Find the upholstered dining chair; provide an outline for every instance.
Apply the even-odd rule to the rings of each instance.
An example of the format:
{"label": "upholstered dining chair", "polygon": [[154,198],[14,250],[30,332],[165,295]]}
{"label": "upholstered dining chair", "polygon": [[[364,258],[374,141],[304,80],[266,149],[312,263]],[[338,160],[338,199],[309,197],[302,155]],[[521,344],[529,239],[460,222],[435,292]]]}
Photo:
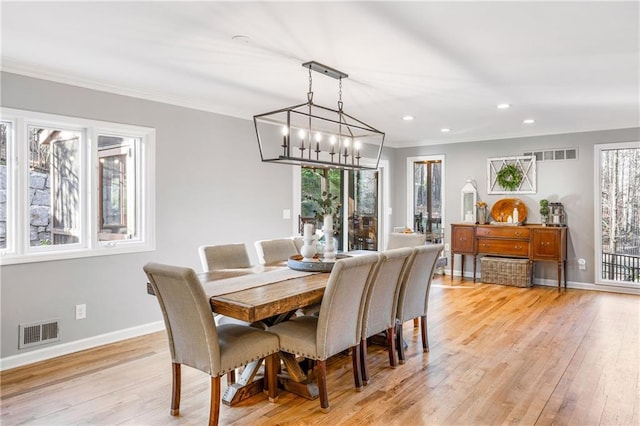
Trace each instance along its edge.
{"label": "upholstered dining chair", "polygon": [[329,357],[351,348],[354,379],[357,391],[361,389],[360,355],[359,355],[361,332],[362,313],[364,306],[364,297],[379,257],[376,253],[337,260],[330,274],[321,305],[319,316],[300,316],[273,326],[268,330],[280,336],[280,350],[316,361],[315,370],[318,383],[321,411],[329,412],[329,404],[326,377],[326,361]]}
{"label": "upholstered dining chair", "polygon": [[423,351],[427,353],[429,349],[426,317],[428,309],[429,292],[436,263],[443,248],[443,244],[434,244],[414,247],[412,256],[409,260],[403,276],[398,299],[396,336],[397,340],[396,344],[399,361],[402,365],[405,361],[404,347],[402,343],[403,329],[403,323],[411,319],[420,318],[420,323]]}
{"label": "upholstered dining chair", "polygon": [[425,234],[419,233],[401,233],[393,232],[388,235],[387,250],[405,247],[411,247],[423,245],[425,244],[426,238]]}
{"label": "upholstered dining chair", "polygon": [[256,252],[257,250],[258,259],[261,264],[270,264],[285,261],[291,256],[298,254],[298,250],[294,241],[292,238],[278,238],[280,239],[260,240],[255,242]]}
{"label": "upholstered dining chair", "polygon": [[234,244],[211,245],[200,246],[198,250],[203,270],[206,272],[222,269],[237,268],[247,268],[252,267],[246,247],[244,243],[232,243]]}
{"label": "upholstered dining chair", "polygon": [[363,384],[367,384],[369,380],[367,353],[367,339],[380,333],[386,332],[388,353],[390,366],[394,369],[397,365],[395,338],[396,315],[400,286],[405,268],[414,251],[410,248],[401,248],[380,252],[380,259],[366,294],[363,318],[361,346],[361,357]]}
{"label": "upholstered dining chair", "polygon": [[220,376],[252,361],[266,357],[266,370],[265,375],[268,381],[269,400],[274,402],[277,397],[277,378],[279,342],[277,335],[251,327],[235,324],[227,324],[216,326],[208,299],[198,278],[193,269],[154,263],[148,263],[143,268],[154,290],[163,314],[171,354],[173,383],[172,391],[171,414],[175,416],[179,414],[181,382],[181,365],[186,365],[211,375],[210,411],[209,424],[214,425],[218,424],[220,404]]}

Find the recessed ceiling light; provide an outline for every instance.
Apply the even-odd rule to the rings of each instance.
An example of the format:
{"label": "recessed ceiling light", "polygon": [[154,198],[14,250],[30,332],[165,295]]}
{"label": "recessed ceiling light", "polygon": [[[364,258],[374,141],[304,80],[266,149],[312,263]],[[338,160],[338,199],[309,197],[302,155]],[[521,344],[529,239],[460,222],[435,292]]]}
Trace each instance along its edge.
{"label": "recessed ceiling light", "polygon": [[524,119],[523,122],[525,124],[531,124],[535,123],[535,120],[533,119]]}
{"label": "recessed ceiling light", "polygon": [[450,132],[452,130],[449,128],[441,128],[441,130],[440,131],[444,133]]}
{"label": "recessed ceiling light", "polygon": [[406,115],[401,118],[405,121],[410,121],[414,120],[414,117],[410,115]]}
{"label": "recessed ceiling light", "polygon": [[499,109],[507,109],[511,107],[511,105],[507,103],[500,103],[502,104],[498,104],[497,107]]}

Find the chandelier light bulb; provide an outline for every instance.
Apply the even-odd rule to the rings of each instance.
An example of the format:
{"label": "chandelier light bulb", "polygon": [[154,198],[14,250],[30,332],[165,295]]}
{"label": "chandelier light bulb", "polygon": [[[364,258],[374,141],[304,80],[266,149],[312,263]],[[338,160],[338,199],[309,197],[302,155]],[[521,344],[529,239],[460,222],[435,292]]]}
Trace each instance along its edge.
{"label": "chandelier light bulb", "polygon": [[336,137],[335,136],[331,136],[330,139],[330,143],[331,145],[335,145],[336,141]]}
{"label": "chandelier light bulb", "polygon": [[320,142],[322,139],[322,134],[319,132],[318,131],[315,135],[315,140],[316,142]]}
{"label": "chandelier light bulb", "polygon": [[348,147],[350,143],[350,139],[349,138],[345,138],[344,141],[344,146],[347,147]]}
{"label": "chandelier light bulb", "polygon": [[305,138],[306,134],[304,130],[300,129],[302,130],[299,130],[298,134],[300,138]]}
{"label": "chandelier light bulb", "polygon": [[282,127],[281,131],[283,136],[287,136],[289,132],[287,127],[285,126],[283,127]]}

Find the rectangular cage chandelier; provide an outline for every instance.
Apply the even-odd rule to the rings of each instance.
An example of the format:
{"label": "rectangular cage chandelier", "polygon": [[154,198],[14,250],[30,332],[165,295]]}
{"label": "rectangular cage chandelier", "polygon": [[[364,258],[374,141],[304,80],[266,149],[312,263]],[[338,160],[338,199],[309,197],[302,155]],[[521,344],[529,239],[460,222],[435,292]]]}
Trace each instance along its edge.
{"label": "rectangular cage chandelier", "polygon": [[[254,116],[254,123],[262,161],[267,162],[315,167],[334,168],[352,170],[377,169],[384,144],[385,133],[378,130],[344,112],[342,98],[342,78],[348,78],[347,74],[316,62],[312,61],[301,64],[309,70],[309,90],[307,94],[307,102]],[[312,79],[312,70],[339,80],[338,110],[313,104]]]}

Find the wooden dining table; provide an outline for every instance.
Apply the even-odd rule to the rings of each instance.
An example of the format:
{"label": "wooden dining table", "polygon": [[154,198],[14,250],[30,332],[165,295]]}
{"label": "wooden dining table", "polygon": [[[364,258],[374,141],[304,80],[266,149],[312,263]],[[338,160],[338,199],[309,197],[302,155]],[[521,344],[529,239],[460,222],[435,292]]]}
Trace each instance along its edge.
{"label": "wooden dining table", "polygon": [[[258,266],[251,268],[227,269],[203,273],[198,276],[209,298],[213,312],[250,323],[262,322],[267,326],[289,319],[297,309],[321,302],[330,273],[313,273],[291,270],[283,263],[269,266]],[[280,351],[280,357],[286,369],[278,375],[280,385],[286,390],[308,399],[316,399],[319,395],[317,385],[307,377],[294,355]],[[236,382],[229,384],[222,398],[224,404],[232,406],[262,391],[264,387],[264,378],[259,375],[263,359],[248,364]]]}

